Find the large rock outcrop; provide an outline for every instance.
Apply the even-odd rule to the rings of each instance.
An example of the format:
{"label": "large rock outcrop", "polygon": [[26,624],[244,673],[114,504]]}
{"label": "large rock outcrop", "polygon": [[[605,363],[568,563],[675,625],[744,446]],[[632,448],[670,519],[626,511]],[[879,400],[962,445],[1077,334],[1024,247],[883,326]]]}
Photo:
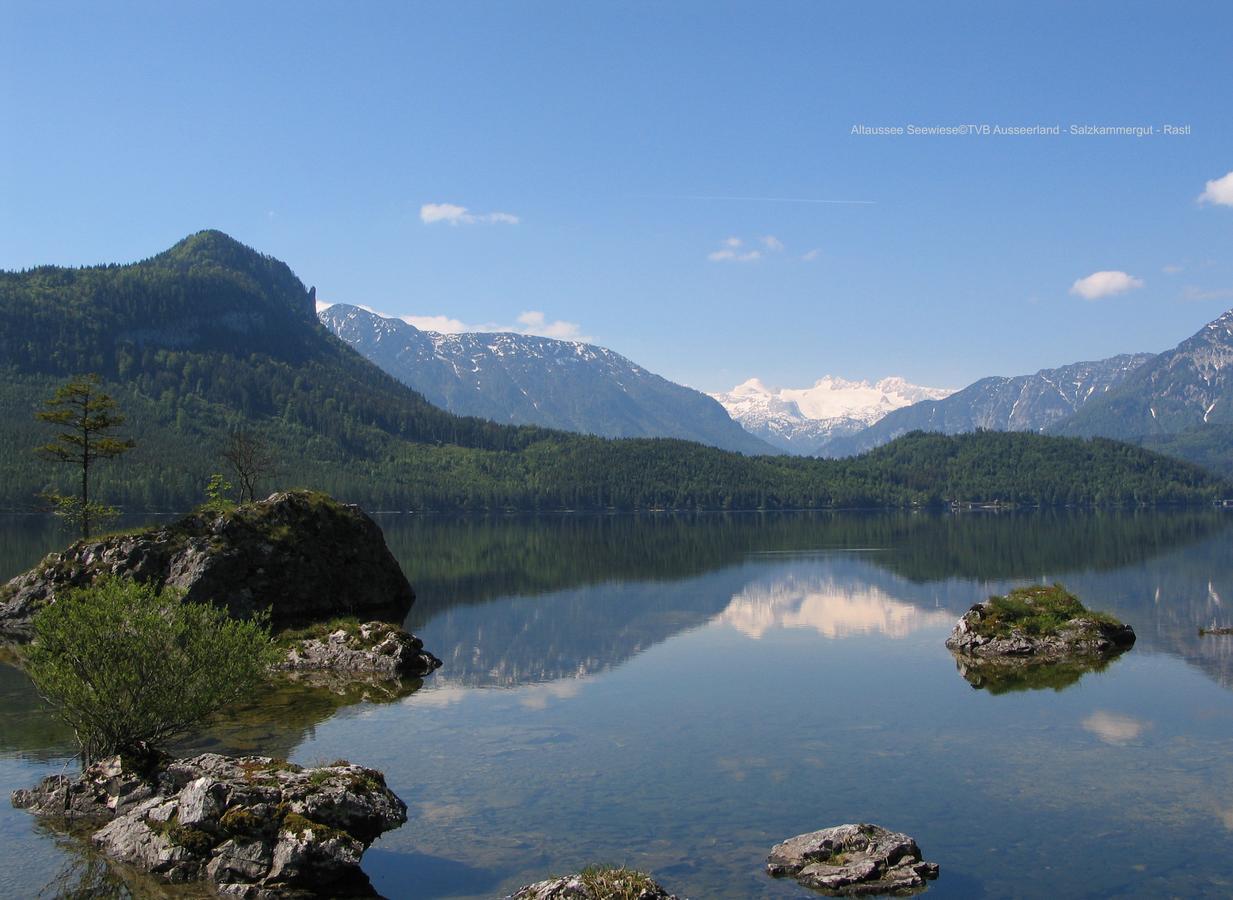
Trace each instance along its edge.
{"label": "large rock outcrop", "polygon": [[121,575],[183,590],[188,601],[211,601],[242,617],[269,607],[274,627],[347,615],[365,615],[400,621],[413,603],[414,593],[386,544],[380,529],[358,506],[341,504],[318,492],[299,491],[277,493],[265,500],[222,512],[197,512],[173,524],[95,540],[80,541],[63,552],[49,554],[38,566],[0,587],[0,639],[27,640],[31,635],[31,619],[36,611],[65,590],[87,586],[103,575]]}
{"label": "large rock outcrop", "polygon": [[846,896],[911,893],[924,887],[926,880],[938,878],[939,866],[923,860],[920,849],[911,837],[873,824],[844,824],[793,837],[773,847],[768,857],[767,872],[773,877],[792,877],[805,887],[831,895]]}
{"label": "large rock outcrop", "polygon": [[372,896],[372,889],[359,867],[363,853],[379,835],[406,822],[406,805],[387,787],[381,772],[343,762],[310,769],[267,757],[229,757],[207,754],[159,765],[147,773],[116,757],[93,764],[80,777],[51,776],[32,789],[13,793],[12,803],[50,820],[78,827],[97,826],[89,840],[106,856],[175,884],[206,879],[221,893],[247,898]]}

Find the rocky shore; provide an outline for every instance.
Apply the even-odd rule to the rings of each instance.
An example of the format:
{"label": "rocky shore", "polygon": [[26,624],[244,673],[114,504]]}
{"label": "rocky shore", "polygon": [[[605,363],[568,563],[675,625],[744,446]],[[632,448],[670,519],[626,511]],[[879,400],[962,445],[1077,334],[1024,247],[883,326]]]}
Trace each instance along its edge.
{"label": "rocky shore", "polygon": [[89,841],[108,858],[130,865],[170,884],[205,880],[222,894],[259,900],[285,897],[372,896],[372,889],[360,868],[362,854],[378,836],[406,822],[406,805],[387,787],[381,772],[342,761],[307,769],[282,760],[258,756],[236,758],[205,754],[178,761],[158,760],[145,764],[115,757],[95,763],[77,777],[51,776],[34,788],[13,793],[12,803],[50,822],[75,829],[93,829]]}

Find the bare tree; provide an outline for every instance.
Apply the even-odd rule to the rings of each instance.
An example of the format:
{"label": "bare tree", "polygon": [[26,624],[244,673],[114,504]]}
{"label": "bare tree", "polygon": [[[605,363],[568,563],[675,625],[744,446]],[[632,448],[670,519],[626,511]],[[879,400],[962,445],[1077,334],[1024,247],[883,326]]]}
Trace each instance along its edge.
{"label": "bare tree", "polygon": [[274,476],[278,470],[278,463],[272,448],[264,438],[246,429],[241,428],[231,431],[221,455],[234,471],[239,485],[241,503],[255,500],[256,487],[259,480]]}

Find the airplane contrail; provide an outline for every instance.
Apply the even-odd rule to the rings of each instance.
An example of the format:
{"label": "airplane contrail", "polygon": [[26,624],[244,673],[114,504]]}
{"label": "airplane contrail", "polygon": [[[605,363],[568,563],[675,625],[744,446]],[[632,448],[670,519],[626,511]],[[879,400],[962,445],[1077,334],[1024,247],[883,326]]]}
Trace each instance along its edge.
{"label": "airplane contrail", "polygon": [[877,201],[869,200],[841,199],[822,199],[779,197],[761,197],[714,195],[680,195],[641,194],[633,196],[654,199],[668,199],[714,201],[736,201],[794,203],[828,205],[876,205]]}

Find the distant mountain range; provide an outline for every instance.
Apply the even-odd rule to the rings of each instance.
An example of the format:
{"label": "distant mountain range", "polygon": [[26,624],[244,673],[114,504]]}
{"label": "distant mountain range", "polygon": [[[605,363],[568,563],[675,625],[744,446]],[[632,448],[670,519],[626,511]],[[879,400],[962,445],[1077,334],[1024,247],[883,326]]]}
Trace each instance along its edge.
{"label": "distant mountain range", "polygon": [[863,431],[894,410],[923,401],[941,399],[953,392],[947,389],[931,388],[914,385],[899,377],[888,377],[873,383],[826,376],[807,389],[778,389],[768,387],[757,378],[750,379],[727,392],[711,394],[746,430],[781,450],[802,455],[819,455],[833,440]]}
{"label": "distant mountain range", "polygon": [[918,430],[954,434],[980,430],[1041,432],[1060,422],[1094,399],[1105,395],[1151,358],[1151,354],[1126,354],[1099,361],[1077,363],[1053,369],[1043,369],[1031,375],[985,378],[940,400],[926,400],[891,412],[866,429],[831,442],[825,450],[826,455],[843,456],[860,453],[886,443],[901,435]]}
{"label": "distant mountain range", "polygon": [[671,438],[612,439],[453,415],[381,370],[327,330],[316,317],[314,293],[284,264],[216,231],[203,231],[142,262],[74,268],[43,266],[0,276],[0,508],[31,509],[39,492],[73,490],[74,471],[40,460],[32,450],[48,439],[48,426],[33,415],[58,386],[77,373],[96,372],[128,418],[120,433],[135,439],[137,448],[120,461],[99,465],[93,496],[136,510],[188,509],[203,501],[210,476],[228,470],[220,452],[229,434],[242,427],[267,442],[280,467],[259,489],[307,485],[380,510],[527,510],[780,509],[941,506],[948,503],[1101,504],[1208,502],[1233,493],[1233,488],[1202,470],[1126,444],[1027,434],[909,435],[859,458],[839,460],[745,455]]}
{"label": "distant mountain range", "polygon": [[589,344],[514,333],[472,333],[444,334],[421,330],[400,319],[384,317],[353,305],[335,304],[318,312],[319,319],[331,332],[391,376],[424,395],[432,403],[457,415],[475,416],[510,424],[529,424],[607,437],[675,437],[748,454],[773,454],[777,450],[736,424],[717,401],[698,391],[672,383],[610,350]]}

